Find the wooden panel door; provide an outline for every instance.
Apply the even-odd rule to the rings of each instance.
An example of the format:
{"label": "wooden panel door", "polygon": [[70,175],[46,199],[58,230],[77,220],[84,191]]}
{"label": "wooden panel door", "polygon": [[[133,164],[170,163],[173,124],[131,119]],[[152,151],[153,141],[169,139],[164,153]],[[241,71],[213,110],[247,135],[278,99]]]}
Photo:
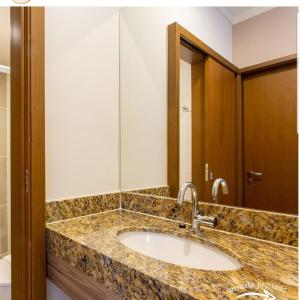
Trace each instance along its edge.
{"label": "wooden panel door", "polygon": [[46,300],[46,283],[45,214],[45,118],[44,106],[45,102],[44,36],[45,32],[44,7],[11,7],[11,222],[11,241],[12,267],[11,271],[12,289],[12,300]]}
{"label": "wooden panel door", "polygon": [[[297,109],[296,107],[297,85],[296,64],[277,68],[271,70],[245,76],[242,83],[243,87],[244,139],[244,206],[259,209],[283,212],[288,213],[297,213],[298,204],[297,185],[298,180],[297,173],[297,166],[298,162],[297,151]],[[250,172],[262,173],[255,176],[251,176]]]}
{"label": "wooden panel door", "polygon": [[236,149],[236,121],[237,119],[236,74],[221,64],[210,57],[208,57],[205,63],[205,161],[212,172],[213,180],[209,180],[205,182],[205,201],[212,202],[211,192],[212,184],[215,179],[220,177],[226,180],[229,191],[229,195],[222,195],[221,189],[219,192],[218,203],[232,205],[234,205],[236,200],[236,164],[237,160]]}

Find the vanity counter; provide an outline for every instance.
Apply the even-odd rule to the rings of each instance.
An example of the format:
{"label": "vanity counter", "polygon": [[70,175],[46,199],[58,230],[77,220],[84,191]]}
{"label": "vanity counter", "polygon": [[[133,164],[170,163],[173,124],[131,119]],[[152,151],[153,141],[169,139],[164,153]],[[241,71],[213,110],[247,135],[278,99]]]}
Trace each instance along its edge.
{"label": "vanity counter", "polygon": [[[124,299],[237,299],[237,296],[247,293],[255,292],[260,294],[271,293],[275,298],[270,297],[265,299],[298,299],[298,263],[297,248],[246,237],[213,229],[203,228],[199,237],[191,236],[188,229],[180,229],[177,222],[137,213],[123,210],[116,210],[47,224],[47,253],[57,257],[69,265],[84,273],[115,294]],[[118,233],[128,231],[138,230],[167,232],[196,239],[200,242],[209,243],[218,247],[237,259],[244,266],[240,269],[233,271],[209,271],[193,269],[167,263],[143,255],[128,248],[119,242],[117,238]]]}

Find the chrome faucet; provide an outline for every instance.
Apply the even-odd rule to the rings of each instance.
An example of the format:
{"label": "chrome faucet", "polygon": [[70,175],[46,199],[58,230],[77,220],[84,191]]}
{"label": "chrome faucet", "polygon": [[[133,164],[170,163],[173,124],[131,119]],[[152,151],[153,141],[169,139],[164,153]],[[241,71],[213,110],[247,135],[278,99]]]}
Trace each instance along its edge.
{"label": "chrome faucet", "polygon": [[215,180],[212,187],[212,196],[213,202],[217,203],[218,199],[218,190],[221,183],[222,189],[223,194],[228,194],[228,188],[227,184],[225,180],[221,178],[219,178]]}
{"label": "chrome faucet", "polygon": [[202,216],[199,212],[198,193],[195,185],[191,182],[185,182],[181,187],[178,194],[177,201],[177,205],[181,207],[184,201],[185,194],[188,188],[189,189],[190,187],[192,194],[192,229],[194,230],[198,230],[199,226],[199,224],[202,224],[210,227],[214,227],[217,222],[217,218],[213,217]]}
{"label": "chrome faucet", "polygon": [[177,201],[177,205],[182,206],[182,204],[184,200],[185,194],[188,188],[190,188],[192,193],[192,229],[198,229],[198,227],[197,216],[199,212],[198,205],[198,195],[196,187],[192,182],[185,182],[181,187],[178,194]]}

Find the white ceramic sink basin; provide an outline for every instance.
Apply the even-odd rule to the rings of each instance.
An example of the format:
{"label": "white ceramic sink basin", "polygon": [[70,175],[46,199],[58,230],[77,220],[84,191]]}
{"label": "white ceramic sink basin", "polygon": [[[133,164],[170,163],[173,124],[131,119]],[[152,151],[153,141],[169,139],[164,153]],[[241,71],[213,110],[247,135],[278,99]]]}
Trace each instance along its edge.
{"label": "white ceramic sink basin", "polygon": [[196,242],[191,240],[178,237],[170,234],[150,232],[136,231],[131,232],[124,232],[118,235],[119,241],[129,248],[145,255],[162,261],[186,267],[197,269],[219,271],[226,271],[239,269],[243,266],[234,258],[219,249],[209,245]]}

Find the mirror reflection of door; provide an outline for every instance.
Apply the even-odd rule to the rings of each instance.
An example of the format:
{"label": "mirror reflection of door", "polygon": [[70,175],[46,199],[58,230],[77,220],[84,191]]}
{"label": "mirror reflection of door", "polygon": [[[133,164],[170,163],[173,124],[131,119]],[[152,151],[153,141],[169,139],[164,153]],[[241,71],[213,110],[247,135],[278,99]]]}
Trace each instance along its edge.
{"label": "mirror reflection of door", "polygon": [[181,184],[186,181],[191,181],[196,185],[201,201],[208,202],[212,202],[212,186],[215,179],[220,178],[225,179],[229,188],[229,195],[218,194],[218,203],[230,205],[236,205],[238,196],[237,143],[236,144],[237,124],[237,73],[222,63],[205,54],[182,39],[180,46],[180,78],[179,121],[180,125],[179,158],[179,184],[177,189],[171,188],[174,192],[172,196],[175,197]]}
{"label": "mirror reflection of door", "polygon": [[[191,181],[197,186],[200,202],[229,205],[287,213],[297,213],[297,162],[296,104],[297,22],[298,7],[271,7],[267,10],[237,22],[225,23],[217,29],[200,18],[189,17],[190,11],[181,11],[181,17],[169,10],[164,21],[153,24],[153,16],[163,16],[167,11],[129,8],[122,10],[120,21],[120,62],[121,130],[121,160],[122,168],[121,184],[124,191],[139,191],[153,195],[177,198],[180,186],[186,181]],[[217,178],[224,178],[228,187],[228,195],[220,184],[217,195],[212,189]],[[142,113],[146,106],[148,113]]]}
{"label": "mirror reflection of door", "polygon": [[[213,202],[212,189],[214,181],[218,178],[222,178],[226,181],[228,188],[228,194],[224,195],[220,189],[217,198],[217,204],[233,205],[266,210],[297,214],[298,155],[296,121],[296,83],[297,75],[296,56],[292,55],[245,68],[239,69],[213,53],[203,51],[201,41],[199,49],[190,43],[181,36],[179,51],[180,56],[179,71],[179,101],[176,113],[179,117],[179,164],[177,180],[169,181],[171,196],[176,197],[180,185],[186,181],[191,181],[197,186],[201,201],[206,202]],[[168,131],[174,133],[174,123],[170,124]],[[175,165],[169,164],[172,168],[170,174],[174,175]],[[174,105],[171,98],[170,107]]]}
{"label": "mirror reflection of door", "polygon": [[223,195],[220,191],[218,194],[218,203],[230,205],[235,205],[237,201],[237,148],[236,139],[237,113],[236,109],[237,105],[236,75],[234,72],[212,58],[208,57],[205,64],[205,163],[207,164],[209,175],[205,183],[205,201],[212,202],[212,186],[215,179],[222,178],[227,181],[228,191],[228,195]]}
{"label": "mirror reflection of door", "polygon": [[297,134],[297,73],[296,64],[294,63],[286,66],[276,67],[266,71],[260,71],[244,76],[242,84],[243,90],[244,147],[244,206],[259,209],[277,211],[297,214],[297,185],[298,181],[297,170],[298,161]]}

